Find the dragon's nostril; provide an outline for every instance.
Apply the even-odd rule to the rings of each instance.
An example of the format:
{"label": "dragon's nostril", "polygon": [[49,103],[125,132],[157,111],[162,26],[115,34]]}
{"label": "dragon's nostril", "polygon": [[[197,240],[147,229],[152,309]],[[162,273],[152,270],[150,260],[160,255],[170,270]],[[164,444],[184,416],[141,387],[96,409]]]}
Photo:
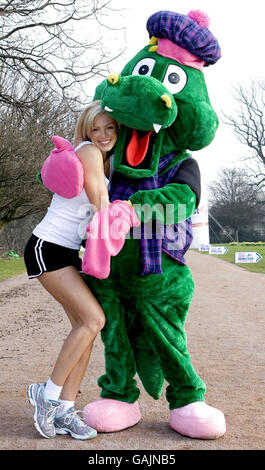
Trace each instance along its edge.
{"label": "dragon's nostril", "polygon": [[164,94],[161,96],[161,100],[166,104],[164,105],[168,108],[171,108],[172,106],[172,102],[171,98],[166,94]]}
{"label": "dragon's nostril", "polygon": [[119,79],[119,74],[113,73],[111,73],[108,77],[108,79],[107,79],[109,82],[110,83],[113,85],[116,85],[114,84],[118,83]]}

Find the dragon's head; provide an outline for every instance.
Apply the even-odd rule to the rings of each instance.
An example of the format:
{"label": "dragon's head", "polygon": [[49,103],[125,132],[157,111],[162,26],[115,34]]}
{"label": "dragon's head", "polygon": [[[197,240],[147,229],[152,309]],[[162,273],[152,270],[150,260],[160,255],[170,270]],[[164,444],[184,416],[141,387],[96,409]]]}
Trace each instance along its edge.
{"label": "dragon's head", "polygon": [[146,23],[150,38],[149,44],[140,51],[134,58],[129,61],[120,74],[112,74],[97,87],[94,99],[101,99],[103,109],[121,124],[118,140],[116,145],[114,166],[118,171],[135,178],[153,176],[157,171],[160,156],[172,151],[199,150],[210,144],[214,137],[218,124],[218,118],[210,103],[203,73],[203,67],[215,63],[220,57],[220,49],[218,43],[208,28],[208,16],[199,11],[191,11],[188,16],[166,11],[160,11],[151,16]]}

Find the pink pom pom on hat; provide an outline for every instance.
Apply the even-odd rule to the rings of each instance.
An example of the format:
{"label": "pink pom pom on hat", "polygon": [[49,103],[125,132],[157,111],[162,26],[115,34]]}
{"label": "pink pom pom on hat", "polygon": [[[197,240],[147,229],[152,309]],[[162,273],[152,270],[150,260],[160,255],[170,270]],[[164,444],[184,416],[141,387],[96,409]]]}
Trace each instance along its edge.
{"label": "pink pom pom on hat", "polygon": [[207,28],[209,28],[210,24],[210,19],[208,15],[204,12],[200,10],[192,10],[186,15],[190,18],[197,22],[198,24]]}

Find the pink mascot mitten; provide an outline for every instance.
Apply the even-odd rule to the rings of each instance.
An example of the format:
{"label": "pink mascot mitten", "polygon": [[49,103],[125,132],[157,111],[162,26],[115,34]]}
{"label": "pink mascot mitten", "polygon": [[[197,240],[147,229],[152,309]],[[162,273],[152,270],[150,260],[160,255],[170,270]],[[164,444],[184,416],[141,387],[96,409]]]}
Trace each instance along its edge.
{"label": "pink mascot mitten", "polygon": [[133,207],[125,201],[116,200],[107,207],[95,213],[91,222],[88,224],[87,231],[88,236],[86,244],[82,267],[83,272],[99,279],[104,279],[108,277],[110,272],[110,264],[111,256],[116,256],[121,250],[125,242],[125,238],[130,229],[134,226],[139,226],[140,222]]}
{"label": "pink mascot mitten", "polygon": [[41,175],[43,183],[50,191],[66,198],[72,198],[78,195],[82,191],[84,183],[84,173],[82,164],[75,152],[75,151],[70,142],[63,138],[58,136],[53,136],[52,140],[55,145],[55,147],[45,161],[41,170]]}

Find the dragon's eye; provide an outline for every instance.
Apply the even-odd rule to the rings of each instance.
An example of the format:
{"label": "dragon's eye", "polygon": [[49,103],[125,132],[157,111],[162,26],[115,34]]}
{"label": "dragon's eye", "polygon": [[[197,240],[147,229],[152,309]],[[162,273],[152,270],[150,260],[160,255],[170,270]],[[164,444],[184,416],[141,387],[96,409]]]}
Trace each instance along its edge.
{"label": "dragon's eye", "polygon": [[172,64],[168,66],[163,82],[163,85],[173,94],[179,93],[185,86],[187,82],[187,76],[185,72],[181,67]]}
{"label": "dragon's eye", "polygon": [[146,76],[150,76],[153,70],[154,66],[156,62],[154,59],[150,58],[145,58],[141,60],[135,65],[135,66],[132,72],[132,75],[139,75]]}

